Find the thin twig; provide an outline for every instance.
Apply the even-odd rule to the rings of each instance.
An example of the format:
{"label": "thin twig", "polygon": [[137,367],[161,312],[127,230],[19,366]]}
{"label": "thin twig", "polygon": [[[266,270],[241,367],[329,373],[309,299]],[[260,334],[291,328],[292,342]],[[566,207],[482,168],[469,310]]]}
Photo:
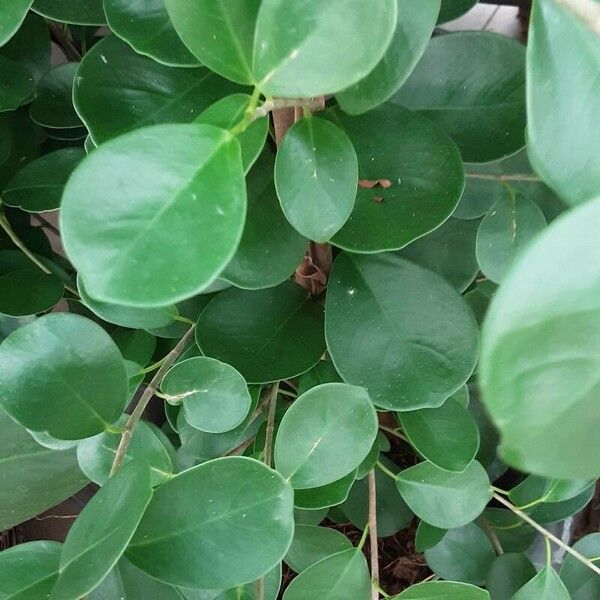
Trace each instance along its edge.
{"label": "thin twig", "polygon": [[387,426],[379,424],[379,429],[388,433],[402,440],[407,443],[410,443],[407,437],[397,431],[397,430]]}
{"label": "thin twig", "polygon": [[479,520],[479,524],[484,532],[487,536],[491,543],[495,553],[498,557],[505,553],[497,535],[490,523],[484,516],[480,516]]}
{"label": "thin twig", "polygon": [[60,236],[60,232],[59,229],[46,219],[39,214],[34,214],[33,217],[40,223],[42,227],[46,228],[53,232],[55,235]]}
{"label": "thin twig", "polygon": [[470,173],[464,173],[467,178],[484,180],[501,181],[512,181],[535,182],[540,182],[541,180],[538,176],[534,175],[522,174],[514,174],[510,175],[508,174],[496,175],[492,174]]}
{"label": "thin twig", "polygon": [[588,559],[580,553],[572,548],[532,519],[525,513],[508,501],[498,493],[494,493],[493,498],[501,504],[510,510],[533,528],[543,535],[544,537],[553,542],[565,551],[584,564],[596,573],[600,575],[600,568],[595,565]]}
{"label": "thin twig", "polygon": [[161,366],[148,385],[142,394],[137,404],[129,417],[121,437],[111,469],[110,473],[111,477],[123,463],[127,450],[133,436],[134,430],[150,400],[156,391],[165,374],[180,355],[182,354],[190,340],[194,334],[195,326],[193,324],[173,349],[169,352]]}
{"label": "thin twig", "polygon": [[373,468],[368,475],[369,504],[368,511],[369,534],[370,544],[370,557],[371,569],[372,591],[372,600],[379,600],[379,561],[378,550],[377,527],[377,504],[375,472]]}
{"label": "thin twig", "polygon": [[48,20],[47,22],[51,32],[64,53],[66,58],[70,61],[75,62],[81,61],[82,56],[73,43],[63,28],[62,24]]}
{"label": "thin twig", "polygon": [[249,447],[254,443],[256,436],[252,436],[247,440],[246,440],[226,453],[225,456],[235,456],[242,455],[248,447]]}
{"label": "thin twig", "polygon": [[264,462],[269,468],[271,465],[274,430],[274,423],[275,419],[276,403],[279,387],[279,382],[276,382],[272,387],[269,396],[269,408],[266,431],[264,454]]}

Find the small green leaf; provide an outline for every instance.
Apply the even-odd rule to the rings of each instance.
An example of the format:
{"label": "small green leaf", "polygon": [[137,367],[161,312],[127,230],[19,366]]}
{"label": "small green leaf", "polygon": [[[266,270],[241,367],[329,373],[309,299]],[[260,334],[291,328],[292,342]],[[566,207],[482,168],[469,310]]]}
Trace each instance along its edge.
{"label": "small green leaf", "polygon": [[22,316],[45,312],[50,309],[60,301],[63,295],[64,289],[62,281],[55,275],[46,273],[40,270],[16,270],[0,276],[0,313],[11,316]]}
{"label": "small green leaf", "polygon": [[325,508],[317,510],[310,510],[295,508],[294,511],[294,516],[296,528],[301,525],[308,525],[315,526],[320,524],[327,515],[329,509]]}
{"label": "small green leaf", "polygon": [[61,22],[80,25],[103,25],[107,23],[103,9],[103,4],[102,0],[78,0],[75,2],[72,0],[35,0],[32,10],[47,18]]}
{"label": "small green leaf", "polygon": [[124,552],[136,529],[152,496],[152,490],[149,471],[146,464],[132,461],[119,469],[94,496],[76,519],[68,534],[62,549],[60,560],[59,578],[52,592],[52,600],[71,600],[84,597],[101,582]]}
{"label": "small green leaf", "polygon": [[[560,570],[560,577],[563,583],[570,594],[571,600],[594,600],[600,596],[600,577],[579,560],[569,554],[565,556],[565,558]],[[597,559],[600,554],[600,533],[591,533],[578,540],[572,548],[590,560],[591,558],[597,565]]]}
{"label": "small green leaf", "polygon": [[369,452],[376,437],[378,428],[376,414],[366,391],[362,388],[341,383],[328,383],[313,388],[297,399],[285,414],[279,426],[274,449],[275,464],[278,470],[295,489],[312,488],[329,484],[355,470]]}
{"label": "small green leaf", "polygon": [[438,24],[444,23],[456,19],[471,9],[479,0],[441,0],[441,7],[438,19]]}
{"label": "small green leaf", "polygon": [[294,490],[294,506],[308,510],[317,510],[339,505],[344,502],[347,498],[356,478],[356,471],[354,471],[338,480],[326,485],[314,488],[298,489]]}
{"label": "small green leaf", "polygon": [[[158,125],[130,133],[104,144],[86,158],[75,171],[65,189],[61,211],[61,230],[66,251],[83,276],[88,295],[108,303],[150,308],[163,306],[193,296],[213,281],[234,253],[241,235],[246,211],[246,200],[239,144],[229,132],[208,125],[188,124],[184,125]],[[198,236],[197,231],[206,231],[206,235]]]}
{"label": "small green leaf", "polygon": [[326,383],[330,383],[343,382],[340,376],[337,372],[331,361],[327,360],[321,360],[309,371],[300,376],[298,383],[298,394],[303,394],[314,387]]}
{"label": "small green leaf", "polygon": [[276,287],[257,291],[248,291],[231,288],[224,291],[214,298],[200,316],[195,339],[203,353],[232,365],[251,383],[266,383],[294,377],[308,370],[318,362],[325,348],[323,336],[323,309],[300,287],[289,280]]}
{"label": "small green leaf", "polygon": [[334,124],[323,119],[311,117],[302,119],[294,124],[287,132],[279,149],[275,165],[275,181],[277,192],[284,214],[297,231],[309,239],[319,242],[325,242],[341,228],[350,215],[354,206],[358,181],[358,167],[356,154],[351,142],[343,131]]}
{"label": "small green leaf", "polygon": [[126,554],[132,562],[158,580],[177,585],[199,588],[225,589],[253,581],[268,572],[284,557],[291,543],[293,532],[293,493],[291,487],[274,471],[255,460],[243,457],[229,457],[207,462],[179,474],[157,489]]}
{"label": "small green leaf", "polygon": [[194,357],[179,362],[170,369],[162,380],[161,390],[169,403],[183,404],[184,419],[195,428],[211,433],[221,433],[232,430],[243,422],[250,410],[251,398],[244,378],[230,365],[208,357]]}
{"label": "small green leaf", "polygon": [[531,579],[536,575],[536,569],[525,554],[509,553],[498,556],[494,561],[488,575],[486,586],[490,593],[493,600],[511,600],[516,592]]}
{"label": "small green leaf", "polygon": [[596,485],[592,484],[582,492],[571,499],[560,502],[544,502],[536,506],[531,513],[531,517],[538,522],[542,524],[554,523],[565,519],[581,511],[593,499],[595,486]]}
{"label": "small green leaf", "polygon": [[490,595],[488,591],[482,589],[466,583],[445,581],[432,581],[417,584],[409,587],[398,596],[394,596],[391,600],[490,600]]}
{"label": "small green leaf", "polygon": [[29,71],[23,66],[16,62],[4,56],[0,55],[0,69],[2,73],[2,79],[0,82],[0,112],[16,110],[31,95],[34,89],[34,83],[33,78]]}
{"label": "small green leaf", "polygon": [[0,47],[7,43],[19,29],[28,12],[33,0],[4,0],[0,9]]}
{"label": "small green leaf", "polygon": [[550,481],[548,488],[544,495],[544,502],[553,503],[563,502],[574,498],[590,488],[590,486],[594,485],[594,480],[589,479],[585,480],[565,480],[555,479]]}
{"label": "small green leaf", "polygon": [[0,376],[3,386],[0,402],[3,408],[16,420],[29,429],[46,432],[59,439],[81,439],[99,433],[119,418],[127,401],[127,378],[122,356],[112,340],[100,326],[82,317],[65,313],[48,314],[14,332],[0,344]]}
{"label": "small green leaf", "polygon": [[571,596],[556,572],[552,567],[544,567],[537,575],[521,588],[513,595],[511,600],[530,600],[534,598],[537,600],[571,600]]}
{"label": "small green leaf", "polygon": [[421,553],[433,547],[439,543],[446,533],[446,529],[440,529],[431,525],[425,521],[421,520],[418,525],[415,536],[415,549]]}

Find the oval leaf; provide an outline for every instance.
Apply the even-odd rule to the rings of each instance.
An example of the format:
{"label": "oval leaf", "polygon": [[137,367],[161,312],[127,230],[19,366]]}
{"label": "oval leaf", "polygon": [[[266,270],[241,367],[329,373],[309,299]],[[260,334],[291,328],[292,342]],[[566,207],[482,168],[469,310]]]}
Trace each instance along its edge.
{"label": "oval leaf", "polygon": [[40,270],[17,270],[0,276],[0,313],[11,316],[24,316],[47,311],[59,302],[63,296],[64,288],[62,281],[55,275],[46,273]]}
{"label": "oval leaf", "polygon": [[552,567],[547,566],[540,571],[534,578],[517,591],[511,600],[529,600],[534,597],[537,600],[571,600],[571,596],[556,572]]}
{"label": "oval leaf", "polygon": [[103,4],[102,0],[78,0],[74,3],[73,0],[35,0],[32,9],[43,16],[56,21],[73,24],[82,25],[104,25],[106,21],[103,9]]}
{"label": "oval leaf", "polygon": [[486,586],[490,592],[493,600],[511,600],[516,592],[531,579],[536,575],[536,569],[528,558],[523,554],[511,553],[507,553],[497,557],[494,561],[489,572]]}
{"label": "oval leaf", "polygon": [[33,0],[5,0],[0,8],[0,46],[3,46],[17,32],[26,16]]}
{"label": "oval leaf", "polygon": [[2,80],[0,83],[0,112],[16,110],[33,92],[34,88],[34,81],[30,72],[22,65],[4,56],[0,55],[0,69],[2,73]]}
{"label": "oval leaf", "polygon": [[490,600],[490,594],[485,590],[466,583],[443,581],[430,581],[411,586],[404,591],[399,595],[392,598],[391,600]]}

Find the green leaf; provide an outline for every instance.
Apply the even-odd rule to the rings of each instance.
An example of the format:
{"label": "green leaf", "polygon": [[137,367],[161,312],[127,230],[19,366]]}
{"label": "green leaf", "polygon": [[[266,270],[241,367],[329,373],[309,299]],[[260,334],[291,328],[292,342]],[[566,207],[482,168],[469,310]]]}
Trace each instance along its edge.
{"label": "green leaf", "polygon": [[0,47],[7,43],[13,35],[17,32],[26,16],[33,0],[5,0],[0,7]]}
{"label": "green leaf", "polygon": [[431,41],[421,60],[407,81],[393,98],[393,102],[421,111],[444,128],[459,146],[463,159],[469,162],[487,162],[513,153],[525,145],[524,135],[526,118],[525,109],[525,48],[518,42],[503,36],[487,32],[471,32],[467,31],[434,37]]}
{"label": "green leaf", "polygon": [[590,479],[584,480],[565,480],[555,479],[550,481],[548,489],[544,495],[544,501],[550,503],[557,503],[572,499],[587,490],[590,486],[594,485],[595,481]]}
{"label": "green leaf", "polygon": [[490,600],[490,594],[485,590],[466,583],[445,581],[431,581],[417,584],[409,587],[398,596],[394,596],[391,600]]}
{"label": "green leaf", "polygon": [[329,509],[325,508],[317,510],[307,510],[298,508],[294,508],[294,516],[296,528],[300,525],[308,525],[315,526],[320,524],[327,515]]}
{"label": "green leaf", "polygon": [[435,527],[422,520],[418,524],[415,536],[415,547],[416,551],[421,553],[428,549],[433,547],[439,543],[446,533],[446,530]]}
{"label": "green leaf", "polygon": [[16,62],[4,56],[0,55],[0,69],[2,72],[2,79],[0,82],[0,112],[15,110],[31,95],[34,89],[34,83],[33,78],[29,71],[23,66]]}
{"label": "green leaf", "polygon": [[320,118],[309,117],[299,120],[288,130],[278,151],[275,166],[275,184],[282,209],[288,220],[303,236],[318,242],[325,242],[343,226],[353,210],[358,180],[358,165],[355,151],[347,135],[333,123]]}
{"label": "green leaf", "polygon": [[[331,117],[346,131],[354,147],[358,158],[360,185],[352,214],[342,229],[333,238],[333,244],[348,250],[358,252],[376,252],[399,249],[441,225],[455,209],[464,187],[463,167],[457,147],[437,125],[417,114],[389,103],[355,118],[338,111],[331,113]],[[390,227],[390,223],[398,223],[398,227]]]}
{"label": "green leaf", "polygon": [[544,567],[537,575],[515,593],[511,600],[530,600],[534,598],[537,600],[571,600],[571,596],[556,572],[552,567]]}
{"label": "green leaf", "polygon": [[258,86],[265,95],[287,97],[311,97],[341,91],[368,75],[383,57],[392,39],[396,24],[396,0],[338,0],[335,4],[314,0],[291,4],[285,0],[263,0],[258,14],[254,43],[253,71]]}
{"label": "green leaf", "polygon": [[484,512],[484,517],[488,520],[502,547],[506,553],[519,553],[526,552],[531,546],[537,535],[536,530],[524,523],[509,510],[493,508],[487,508]]}
{"label": "green leaf", "polygon": [[[192,321],[196,321],[199,315],[213,297],[212,293],[205,293],[208,288],[217,287],[221,285],[221,280],[216,280],[207,288],[203,289],[200,294],[176,304],[176,308],[179,316]],[[189,328],[189,323],[179,320],[177,320],[166,326],[148,329],[150,333],[160,338],[175,339],[179,339],[186,333]]]}
{"label": "green leaf", "polygon": [[44,312],[50,309],[60,301],[63,295],[64,287],[62,281],[55,275],[46,273],[40,270],[16,270],[0,276],[0,313],[11,316],[24,316]]}
{"label": "green leaf", "polygon": [[76,519],[68,534],[63,546],[60,559],[59,577],[52,592],[52,600],[71,600],[84,597],[98,585],[111,570],[125,550],[135,531],[152,497],[152,490],[149,471],[146,464],[132,461],[119,469],[94,496]]}
{"label": "green leaf", "polygon": [[600,174],[600,159],[596,150],[598,143],[597,128],[591,126],[600,110],[600,81],[597,76],[600,65],[600,52],[597,5],[592,2],[574,2],[560,3],[553,0],[540,0],[533,11],[527,50],[527,94],[529,154],[533,165],[543,179],[571,206],[597,197]]}
{"label": "green leaf", "polygon": [[508,553],[499,556],[495,559],[489,572],[486,586],[490,592],[491,596],[493,600],[511,600],[517,591],[532,578],[536,575],[536,569],[526,555],[514,553]]}
{"label": "green leaf", "polygon": [[292,543],[284,560],[293,571],[300,573],[321,560],[329,556],[352,548],[352,544],[349,539],[337,530],[326,527],[320,527],[309,525],[300,525],[296,524],[294,535]]}
{"label": "green leaf", "polygon": [[318,362],[325,348],[323,336],[323,309],[300,287],[289,280],[276,287],[257,291],[248,291],[231,288],[224,291],[214,298],[200,316],[196,333],[196,340],[203,353],[232,365],[251,383],[266,383],[294,377],[308,370]]}
{"label": "green leaf", "polygon": [[[144,462],[149,467],[153,486],[158,485],[169,479],[173,471],[173,465],[167,448],[149,423],[141,420],[136,426],[124,459],[124,465],[133,460],[138,463]],[[102,486],[108,481],[110,471],[116,455],[116,451],[121,438],[121,433],[105,432],[81,441],[77,447],[77,459],[81,469],[89,479]],[[124,416],[119,422],[119,426],[124,427],[128,417]]]}
{"label": "green leaf", "polygon": [[78,0],[75,2],[72,0],[35,0],[32,10],[47,18],[61,22],[80,25],[102,25],[106,24],[106,20],[103,9],[103,4],[102,0]]}
{"label": "green leaf", "polygon": [[[600,577],[586,566],[569,553],[565,558],[560,570],[560,577],[563,583],[570,594],[571,600],[594,600],[600,596]],[[573,549],[587,558],[592,559],[597,565],[597,557],[600,556],[600,533],[593,533],[587,535],[580,539],[573,545]]]}
{"label": "green leaf", "polygon": [[597,224],[600,218],[600,198],[568,213],[554,222],[527,247],[495,295],[484,325],[481,362],[481,379],[485,404],[502,435],[501,456],[505,462],[523,471],[549,477],[568,479],[596,478],[600,473],[597,457],[600,450],[600,440],[597,435],[598,420],[596,411],[600,341],[599,316],[600,248],[597,243]]}
{"label": "green leaf", "polygon": [[568,500],[560,502],[544,502],[536,506],[530,515],[533,519],[542,524],[554,523],[565,519],[581,511],[592,500],[594,493],[595,485],[593,484],[576,496]]}
{"label": "green leaf", "polygon": [[199,588],[224,589],[252,581],[268,572],[284,557],[291,543],[293,532],[293,493],[291,487],[274,471],[255,460],[243,457],[228,457],[210,461],[181,473],[157,489],[127,552],[128,559],[158,580],[173,584]]}
{"label": "green leaf", "polygon": [[472,372],[476,361],[478,343],[477,328],[473,315],[455,290],[439,276],[396,255],[363,256],[341,253],[335,261],[328,289],[326,308],[326,333],[328,349],[335,366],[346,382],[366,387],[375,406],[395,410],[414,410],[419,408],[439,406],[465,383]]}
{"label": "green leaf", "polygon": [[402,471],[398,476],[396,483],[399,492],[407,504],[417,516],[438,528],[449,529],[463,526],[472,521],[480,515],[492,497],[492,489],[486,472],[478,462],[474,461],[461,473],[452,473],[443,470],[428,462],[423,462]]}
{"label": "green leaf", "polygon": [[475,221],[467,221],[454,218],[450,218],[435,230],[405,247],[400,254],[406,258],[442,276],[461,292],[468,288],[475,278],[479,270],[475,250],[475,244],[479,223]]}
{"label": "green leaf", "polygon": [[[103,144],[80,164],[66,186],[61,209],[61,231],[66,252],[84,277],[86,289],[90,296],[105,302],[146,308],[163,306],[193,296],[213,281],[234,253],[241,235],[246,211],[246,198],[239,144],[229,132],[208,125],[189,124],[185,125],[158,125],[130,133]],[[211,232],[207,235],[198,236],[199,231]]]}
{"label": "green leaf", "polygon": [[499,283],[503,280],[519,253],[529,244],[533,237],[546,227],[546,223],[543,213],[536,203],[509,189],[493,206],[490,211],[482,220],[477,233],[476,247],[477,259],[482,272],[491,281]]}
{"label": "green leaf", "polygon": [[378,431],[374,442],[366,457],[362,461],[357,469],[356,474],[356,479],[362,479],[368,475],[370,471],[374,469],[379,458],[381,450],[380,439],[382,437],[380,431]]}
{"label": "green leaf", "polygon": [[54,129],[63,129],[80,128],[82,123],[73,105],[73,91],[74,79],[80,63],[71,62],[55,67],[43,76],[36,89],[36,97],[30,107],[30,117],[37,124]]}
{"label": "green leaf", "polygon": [[454,20],[470,10],[479,0],[441,0],[441,7],[437,22],[439,24]]}
{"label": "green leaf", "polygon": [[222,433],[233,429],[242,423],[248,414],[251,406],[251,398],[244,378],[230,365],[208,357],[194,357],[179,362],[170,369],[162,380],[161,390],[169,403],[183,404],[184,419],[195,428],[212,433]]}
{"label": "green leaf", "polygon": [[429,567],[441,578],[460,581],[477,585],[482,585],[487,580],[487,576],[495,557],[489,540],[480,528],[472,522],[462,527],[449,530],[437,545],[425,551],[425,558]]}
{"label": "green leaf", "polygon": [[49,598],[52,589],[58,575],[59,558],[61,551],[61,544],[49,541],[35,541],[4,549],[0,555],[0,585],[3,600],[35,600]]}
{"label": "green leaf", "polygon": [[354,471],[368,454],[376,438],[378,429],[376,413],[366,391],[362,388],[341,383],[328,383],[313,388],[298,398],[286,412],[279,426],[274,448],[275,464],[278,470],[295,489],[312,488],[329,484]]}
{"label": "green leaf", "polygon": [[237,87],[204,68],[170,68],[135,52],[125,43],[114,36],[107,36],[95,45],[84,57],[79,68],[73,95],[75,105],[95,144],[99,145],[107,140],[140,127],[154,124],[191,122],[200,112],[225,95],[236,91]]}
{"label": "green leaf", "polygon": [[41,131],[23,112],[10,112],[8,113],[0,113],[0,129],[3,133],[0,137],[0,189],[28,162],[39,154],[39,145],[43,138]]}
{"label": "green leaf", "polygon": [[336,506],[344,502],[347,498],[356,478],[356,471],[354,471],[338,480],[328,484],[314,488],[298,489],[294,490],[294,506],[308,510],[317,510],[332,506]]}
{"label": "green leaf", "polygon": [[365,112],[388,100],[407,78],[421,57],[430,39],[440,8],[440,0],[423,0],[416,5],[412,0],[397,0],[397,20],[392,40],[385,53],[375,68],[365,77],[352,86],[337,94],[336,98],[344,111],[350,114],[357,114]]}
{"label": "green leaf", "polygon": [[130,44],[135,51],[168,66],[197,66],[199,61],[190,53],[177,34],[172,24],[166,9],[165,0],[153,0],[149,2],[145,0],[104,0],[104,9],[110,29],[123,40]]}
{"label": "green leaf", "polygon": [[55,210],[59,208],[64,187],[69,177],[75,168],[86,155],[81,148],[76,148],[63,148],[47,154],[25,165],[5,186],[2,199],[3,203],[9,206],[14,206],[26,211],[35,213]]}
{"label": "green leaf", "polygon": [[2,434],[0,441],[0,530],[8,529],[39,514],[64,500],[84,487],[89,482],[78,467],[75,449],[51,450],[36,443],[29,433],[9,417],[4,411],[0,409],[0,430]]}
{"label": "green leaf", "polygon": [[347,600],[351,598],[355,600],[369,600],[371,596],[371,583],[365,557],[360,550],[352,548],[338,553],[328,557],[312,565],[293,579],[283,595],[283,600],[313,600],[317,598],[332,600]]}
{"label": "green leaf", "polygon": [[441,407],[437,408],[403,412],[398,415],[404,433],[414,447],[424,458],[438,467],[448,471],[459,472],[464,471],[475,457],[479,448],[479,432],[476,424],[467,409],[450,397]]}
{"label": "green leaf", "polygon": [[3,341],[0,347],[0,379],[3,383],[0,403],[9,415],[28,429],[47,432],[58,439],[82,439],[101,432],[121,415],[127,401],[127,379],[122,356],[112,340],[100,326],[82,317],[65,313],[48,314],[15,331]]}
{"label": "green leaf", "polygon": [[303,394],[314,387],[326,383],[343,382],[340,376],[337,372],[331,361],[327,360],[321,360],[309,371],[300,376],[298,383],[298,394]]}
{"label": "green leaf", "polygon": [[[251,102],[251,96],[239,93],[227,96],[208,107],[196,118],[195,122],[208,124],[230,130],[241,123]],[[264,147],[268,132],[269,122],[267,117],[261,117],[254,120],[242,131],[237,135],[240,143],[245,174],[249,171]]]}
{"label": "green leaf", "polygon": [[281,210],[273,182],[273,153],[267,148],[247,176],[248,212],[241,240],[236,253],[221,275],[226,280],[241,288],[248,289],[257,289],[276,286],[287,280],[304,257],[309,242],[296,232],[287,220]]}

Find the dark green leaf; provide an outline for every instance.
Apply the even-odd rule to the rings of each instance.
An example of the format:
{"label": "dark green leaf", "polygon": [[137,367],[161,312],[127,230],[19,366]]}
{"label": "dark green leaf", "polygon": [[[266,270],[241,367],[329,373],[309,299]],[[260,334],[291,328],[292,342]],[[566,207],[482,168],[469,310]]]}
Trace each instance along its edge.
{"label": "dark green leaf", "polygon": [[511,600],[516,592],[525,584],[536,575],[536,569],[528,558],[524,554],[508,553],[499,556],[495,559],[489,572],[486,586],[490,593],[492,600]]}
{"label": "dark green leaf", "polygon": [[295,528],[294,537],[291,545],[284,559],[288,566],[297,573],[300,573],[321,560],[333,554],[352,548],[352,544],[348,538],[338,531],[334,529],[309,525],[299,525],[297,524]]}
{"label": "dark green leaf", "polygon": [[11,112],[7,113],[0,113],[0,130],[2,134],[0,138],[0,189],[28,162],[39,154],[39,145],[43,138],[41,131],[23,112]]}
{"label": "dark green leaf", "polygon": [[80,25],[104,25],[106,22],[102,0],[35,0],[32,9],[43,16],[56,21]]}
{"label": "dark green leaf", "polygon": [[[560,570],[560,577],[570,595],[571,600],[596,600],[600,595],[600,577],[572,555],[568,554],[565,558]],[[597,559],[600,555],[600,533],[591,533],[578,540],[572,548],[587,558],[592,559],[597,565]]]}
{"label": "dark green leaf", "polygon": [[59,302],[63,295],[64,287],[62,281],[55,275],[46,273],[40,270],[33,270],[29,269],[13,271],[0,276],[0,313],[11,316],[24,316],[47,311]]}
{"label": "dark green leaf", "polygon": [[34,83],[33,78],[29,71],[22,65],[4,56],[0,55],[0,70],[2,73],[2,80],[0,80],[0,112],[15,110],[31,95],[34,89]]}
{"label": "dark green leaf", "polygon": [[435,527],[426,522],[421,520],[418,525],[415,536],[415,549],[421,553],[438,544],[446,533],[446,530]]}
{"label": "dark green leaf", "polygon": [[0,9],[0,46],[3,46],[17,31],[25,18],[33,0],[4,0]]}
{"label": "dark green leaf", "polygon": [[294,515],[295,523],[296,527],[303,525],[308,525],[315,526],[320,524],[327,515],[329,509],[325,508],[317,510],[310,510],[295,508],[294,511]]}
{"label": "dark green leaf", "polygon": [[356,477],[356,473],[354,471],[334,482],[314,488],[302,489],[296,489],[294,493],[294,503],[296,507],[302,508],[308,510],[317,510],[339,505],[347,499]]}
{"label": "dark green leaf", "polygon": [[540,571],[537,575],[521,588],[513,595],[511,600],[530,600],[534,598],[537,600],[571,600],[571,596],[556,572],[552,567],[547,566]]}
{"label": "dark green leaf", "polygon": [[544,524],[557,522],[574,515],[583,509],[593,499],[595,486],[593,483],[588,488],[573,498],[560,502],[544,502],[536,506],[531,513],[531,517],[538,522]]}
{"label": "dark green leaf", "polygon": [[441,7],[437,23],[445,23],[459,17],[470,10],[479,0],[441,0]]}
{"label": "dark green leaf", "polygon": [[300,376],[298,383],[298,394],[303,394],[315,386],[327,383],[342,382],[341,378],[335,369],[332,362],[328,360],[321,360],[309,371]]}
{"label": "dark green leaf", "polygon": [[398,596],[394,596],[391,600],[490,600],[490,596],[487,591],[466,583],[443,581],[432,581],[414,585],[408,588]]}

